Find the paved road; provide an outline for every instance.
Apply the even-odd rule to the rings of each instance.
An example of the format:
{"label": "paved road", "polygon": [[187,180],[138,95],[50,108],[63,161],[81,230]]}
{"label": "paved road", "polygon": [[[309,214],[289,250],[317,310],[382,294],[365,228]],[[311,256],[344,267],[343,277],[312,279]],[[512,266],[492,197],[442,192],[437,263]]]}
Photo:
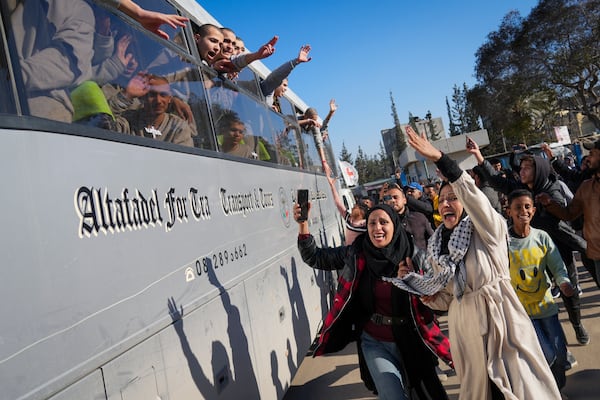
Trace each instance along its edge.
{"label": "paved road", "polygon": [[[360,379],[356,356],[356,350],[354,346],[348,346],[344,351],[333,355],[314,358],[308,356],[301,365],[284,400],[303,400],[308,399],[317,400],[321,399],[328,400],[365,400],[378,399],[365,388]],[[573,329],[561,304],[560,318],[567,337],[569,348],[579,363],[567,373],[567,384],[563,392],[568,396],[569,400],[595,400],[600,399],[600,317],[600,292],[585,269],[580,266],[579,275],[584,292],[582,303],[582,318],[591,338],[590,345],[582,346],[577,343]],[[459,386],[457,376],[450,376],[444,383],[451,400],[458,400]],[[442,327],[445,327],[445,320],[441,319]]]}

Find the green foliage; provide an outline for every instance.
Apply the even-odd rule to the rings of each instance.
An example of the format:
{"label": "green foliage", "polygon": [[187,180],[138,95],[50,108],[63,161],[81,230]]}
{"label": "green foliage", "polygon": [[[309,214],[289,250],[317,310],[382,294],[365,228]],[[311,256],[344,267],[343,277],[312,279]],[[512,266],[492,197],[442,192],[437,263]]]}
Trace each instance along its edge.
{"label": "green foliage", "polygon": [[396,160],[407,147],[406,138],[405,140],[404,134],[401,128],[401,124],[398,116],[396,107],[391,91],[390,96],[392,112],[391,114],[393,118],[394,124],[394,128],[396,131],[396,150],[395,148],[396,156]]}
{"label": "green foliage", "polygon": [[339,156],[340,160],[348,162],[352,164],[353,164],[352,154],[348,151],[346,147],[344,142],[342,142],[342,148]]}
{"label": "green foliage", "polygon": [[482,129],[479,123],[479,117],[469,95],[469,90],[465,82],[461,88],[454,84],[452,99],[453,106],[451,107],[446,97],[446,102],[450,124],[450,135],[454,136]]}
{"label": "green foliage", "polygon": [[386,162],[385,158],[381,158],[381,152],[385,153],[382,146],[381,147],[379,156],[369,156],[365,154],[360,146],[359,146],[354,165],[359,175],[360,183],[368,182],[380,179],[385,177],[389,177],[391,174],[386,167]]}
{"label": "green foliage", "polygon": [[446,104],[448,116],[449,124],[449,132],[450,136],[456,136],[460,134],[460,131],[458,127],[454,121],[454,119],[451,107],[447,97],[446,98]]}
{"label": "green foliage", "polygon": [[513,144],[524,142],[530,144],[534,141],[546,140],[552,132],[553,126],[566,124],[560,116],[581,113],[600,130],[600,93],[598,86],[600,71],[600,48],[598,44],[600,37],[600,0],[541,0],[526,18],[513,11],[505,16],[498,30],[489,34],[487,40],[477,51],[475,70],[478,84],[467,94],[474,108],[481,117],[493,143],[499,142],[494,136],[504,136],[509,147]]}

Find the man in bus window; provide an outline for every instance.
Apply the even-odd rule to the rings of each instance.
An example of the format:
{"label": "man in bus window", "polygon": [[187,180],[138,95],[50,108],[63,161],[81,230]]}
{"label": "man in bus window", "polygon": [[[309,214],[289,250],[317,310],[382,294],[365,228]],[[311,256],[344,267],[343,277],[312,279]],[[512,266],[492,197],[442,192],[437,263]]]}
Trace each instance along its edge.
{"label": "man in bus window", "polygon": [[217,26],[207,23],[198,27],[194,35],[194,36],[199,54],[203,62],[210,66],[219,56],[221,49],[221,44],[224,38],[223,34]]}
{"label": "man in bus window", "polygon": [[[118,131],[132,135],[148,137],[163,141],[189,146],[193,146],[192,129],[187,121],[167,111],[172,100],[172,95],[169,83],[166,78],[154,75],[140,74],[133,77],[125,88],[109,99],[109,104],[117,119]],[[134,110],[134,99],[140,99],[142,107]]]}

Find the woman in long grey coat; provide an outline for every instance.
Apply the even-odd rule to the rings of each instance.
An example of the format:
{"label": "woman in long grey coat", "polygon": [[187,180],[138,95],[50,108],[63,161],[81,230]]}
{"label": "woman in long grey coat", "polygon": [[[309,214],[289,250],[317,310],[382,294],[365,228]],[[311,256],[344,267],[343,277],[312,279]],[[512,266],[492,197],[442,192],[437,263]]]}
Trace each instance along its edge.
{"label": "woman in long grey coat", "polygon": [[519,301],[511,285],[507,252],[507,223],[491,206],[487,198],[476,186],[472,178],[452,160],[411,129],[407,130],[410,145],[426,158],[434,162],[450,183],[441,187],[439,195],[439,211],[444,221],[429,240],[428,255],[436,274],[426,277],[411,273],[393,283],[407,290],[423,295],[423,301],[433,309],[448,310],[450,340],[456,371],[461,383],[460,399],[512,399],[516,400],[541,399],[561,399],[560,394],[541,349],[531,322]]}

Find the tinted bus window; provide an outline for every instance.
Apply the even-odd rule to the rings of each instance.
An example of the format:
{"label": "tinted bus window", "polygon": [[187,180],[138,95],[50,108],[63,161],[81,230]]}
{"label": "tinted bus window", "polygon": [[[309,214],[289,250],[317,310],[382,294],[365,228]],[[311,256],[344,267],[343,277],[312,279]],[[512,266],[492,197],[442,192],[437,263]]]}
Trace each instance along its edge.
{"label": "tinted bus window", "polygon": [[215,86],[209,90],[212,114],[215,120],[217,139],[219,150],[225,153],[241,157],[273,162],[277,162],[277,158],[272,127],[268,115],[268,111],[263,104],[258,103],[248,95],[237,90],[229,81],[217,80],[221,85]]}
{"label": "tinted bus window", "polygon": [[254,73],[251,69],[247,67],[241,70],[234,81],[235,83],[252,94],[260,101],[264,100],[258,84],[257,79]]}
{"label": "tinted bus window", "polygon": [[[215,149],[203,81],[199,68],[191,61],[189,53],[182,29],[171,30],[172,40],[167,43],[112,10],[80,0],[56,0],[43,7],[44,2],[20,2],[11,16],[12,40],[16,54],[13,68],[22,74],[15,80],[21,83],[19,93],[24,113],[44,118],[99,127],[131,135],[140,136],[183,145]],[[153,1],[151,6],[162,12],[174,13],[175,9],[164,1]],[[70,15],[57,17],[66,10]],[[73,31],[75,26],[77,35],[64,33]]]}
{"label": "tinted bus window", "polygon": [[321,162],[319,152],[316,146],[314,137],[312,131],[300,130],[301,140],[304,147],[303,151],[305,164],[304,165],[304,169],[309,170],[315,172],[321,172],[323,171]]}
{"label": "tinted bus window", "polygon": [[270,110],[271,121],[275,135],[275,143],[279,164],[302,168],[303,163],[300,151],[301,146],[299,144],[300,137],[298,136],[299,128],[295,120],[281,117],[278,113]]}

